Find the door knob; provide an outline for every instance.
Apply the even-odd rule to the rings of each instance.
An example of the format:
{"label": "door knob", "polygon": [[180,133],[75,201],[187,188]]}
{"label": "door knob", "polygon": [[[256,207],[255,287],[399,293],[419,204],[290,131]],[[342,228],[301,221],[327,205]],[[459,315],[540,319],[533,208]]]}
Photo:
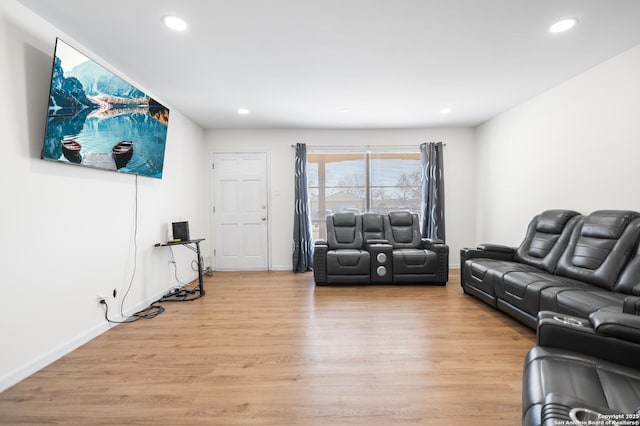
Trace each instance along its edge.
{"label": "door knob", "polygon": [[267,217],[266,216],[262,216],[261,219],[262,221],[266,221]]}

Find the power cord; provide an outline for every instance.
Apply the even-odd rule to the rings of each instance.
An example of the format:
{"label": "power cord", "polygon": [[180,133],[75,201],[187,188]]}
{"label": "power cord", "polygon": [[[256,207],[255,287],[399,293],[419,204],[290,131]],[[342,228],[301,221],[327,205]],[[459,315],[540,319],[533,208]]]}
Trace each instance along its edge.
{"label": "power cord", "polygon": [[134,217],[133,242],[134,246],[133,261],[133,269],[127,289],[121,300],[120,307],[120,316],[126,320],[120,321],[110,319],[108,315],[109,306],[105,299],[101,299],[100,302],[105,308],[105,319],[110,323],[114,323],[118,324],[134,322],[143,319],[151,319],[164,312],[164,307],[158,304],[158,301],[154,302],[148,307],[128,317],[124,316],[124,303],[132,287],[137,269],[137,262],[138,246],[137,242],[138,226],[138,175],[135,175],[134,208]]}
{"label": "power cord", "polygon": [[156,303],[171,302],[187,302],[197,300],[203,296],[200,292],[198,287],[190,289],[184,288],[173,289],[166,295],[159,299]]}
{"label": "power cord", "polygon": [[[127,289],[121,300],[120,307],[120,313],[121,317],[125,317],[124,312],[124,303],[132,287],[133,282],[136,274],[137,268],[137,256],[138,248],[137,244],[138,222],[138,175],[135,175],[135,181],[134,204],[134,229],[133,242],[134,246],[133,261],[133,269]],[[106,301],[100,301],[107,306]],[[127,322],[133,322],[131,321],[124,321]]]}
{"label": "power cord", "polygon": [[182,281],[178,278],[177,267],[177,265],[172,247],[171,246],[169,247],[171,258],[170,262],[173,266],[174,270],[174,275],[176,282],[180,283],[183,287],[184,286],[188,284]]}
{"label": "power cord", "polygon": [[108,303],[103,298],[100,302],[105,308],[105,318],[109,323],[113,323],[120,324],[129,323],[137,321],[141,319],[150,319],[154,318],[158,315],[165,311],[164,307],[158,304],[158,301],[154,302],[148,307],[134,314],[125,320],[123,321],[111,320],[108,316]]}

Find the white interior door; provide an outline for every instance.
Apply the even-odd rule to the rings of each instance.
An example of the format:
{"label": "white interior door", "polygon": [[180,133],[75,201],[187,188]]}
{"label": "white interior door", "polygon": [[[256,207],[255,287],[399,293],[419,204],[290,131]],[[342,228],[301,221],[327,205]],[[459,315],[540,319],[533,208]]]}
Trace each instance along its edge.
{"label": "white interior door", "polygon": [[213,153],[212,158],[212,177],[214,229],[213,243],[214,249],[214,264],[216,270],[268,270],[268,224],[267,187],[267,162],[266,153]]}

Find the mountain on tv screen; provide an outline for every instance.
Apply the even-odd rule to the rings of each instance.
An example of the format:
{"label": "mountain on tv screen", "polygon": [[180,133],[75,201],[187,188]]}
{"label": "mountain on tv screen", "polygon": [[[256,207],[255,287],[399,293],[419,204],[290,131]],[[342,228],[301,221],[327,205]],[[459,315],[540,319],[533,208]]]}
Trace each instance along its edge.
{"label": "mountain on tv screen", "polygon": [[169,114],[169,109],[67,44],[57,38],[52,72],[45,138],[42,153],[43,159],[89,167],[158,178],[162,178]]}

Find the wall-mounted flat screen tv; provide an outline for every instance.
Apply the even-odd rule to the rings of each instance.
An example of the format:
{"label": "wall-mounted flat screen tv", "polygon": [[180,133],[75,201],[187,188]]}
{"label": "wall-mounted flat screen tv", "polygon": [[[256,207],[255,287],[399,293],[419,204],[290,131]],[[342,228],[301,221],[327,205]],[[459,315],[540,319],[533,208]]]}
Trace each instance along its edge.
{"label": "wall-mounted flat screen tv", "polygon": [[169,114],[169,110],[146,94],[59,39],[57,39],[55,50],[44,144],[42,152],[43,159],[90,167],[158,178],[162,178]]}

